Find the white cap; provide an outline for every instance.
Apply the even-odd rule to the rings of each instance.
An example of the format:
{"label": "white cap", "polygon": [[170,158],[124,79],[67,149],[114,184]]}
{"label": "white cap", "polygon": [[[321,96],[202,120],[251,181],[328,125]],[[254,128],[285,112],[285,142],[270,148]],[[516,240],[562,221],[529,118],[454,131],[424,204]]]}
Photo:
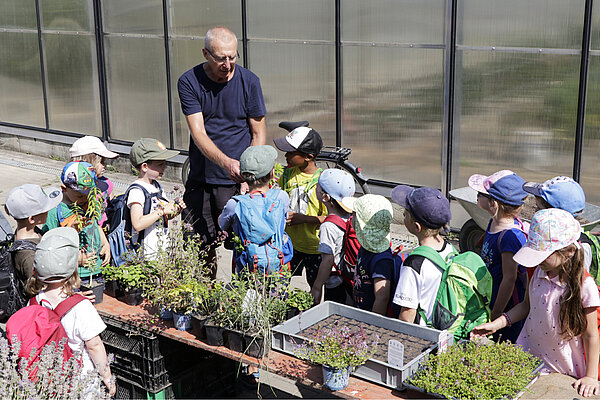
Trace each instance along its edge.
{"label": "white cap", "polygon": [[82,156],[88,154],[96,153],[102,157],[111,159],[113,158],[117,158],[118,154],[107,149],[106,147],[98,137],[90,136],[84,136],[84,137],[77,139],[73,144],[70,149],[70,157]]}

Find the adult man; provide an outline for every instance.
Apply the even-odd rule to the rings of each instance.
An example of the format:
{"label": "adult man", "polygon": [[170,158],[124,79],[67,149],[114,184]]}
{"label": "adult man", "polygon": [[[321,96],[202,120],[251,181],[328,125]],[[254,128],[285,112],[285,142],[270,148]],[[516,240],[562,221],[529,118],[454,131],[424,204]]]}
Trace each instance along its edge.
{"label": "adult man", "polygon": [[[217,235],[218,217],[226,203],[236,190],[236,185],[243,182],[240,172],[239,159],[243,151],[251,145],[263,145],[265,141],[265,117],[266,111],[259,79],[255,74],[235,64],[238,58],[237,39],[232,31],[224,27],[214,27],[207,32],[203,52],[207,62],[198,65],[186,72],[179,78],[178,87],[182,110],[186,117],[190,129],[191,137],[189,149],[190,155],[190,171],[183,200],[187,205],[193,221],[195,231],[200,234],[204,242],[208,244],[212,243]],[[215,257],[214,248],[210,256]]]}

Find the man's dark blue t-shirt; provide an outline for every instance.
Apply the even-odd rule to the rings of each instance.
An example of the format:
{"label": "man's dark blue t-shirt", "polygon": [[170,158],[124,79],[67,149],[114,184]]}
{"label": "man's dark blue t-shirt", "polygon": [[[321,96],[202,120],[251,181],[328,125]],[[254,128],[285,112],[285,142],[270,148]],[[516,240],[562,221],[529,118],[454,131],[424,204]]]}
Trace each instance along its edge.
{"label": "man's dark blue t-shirt", "polygon": [[353,294],[355,306],[363,310],[372,311],[375,300],[375,294],[374,279],[379,278],[391,281],[393,280],[394,272],[394,259],[390,248],[381,253],[371,253],[362,246],[357,255],[357,263],[355,271]]}
{"label": "man's dark blue t-shirt", "polygon": [[[230,81],[223,83],[216,83],[208,77],[203,68],[204,64],[200,64],[184,73],[178,80],[178,89],[183,113],[187,116],[202,111],[205,129],[209,137],[221,151],[229,157],[238,160],[245,149],[249,147],[252,139],[248,118],[260,117],[266,115],[266,110],[259,79],[255,74],[248,70],[236,65],[234,75]],[[227,172],[204,156],[191,139],[190,142],[190,172],[189,179],[203,183],[226,185],[233,184]]]}

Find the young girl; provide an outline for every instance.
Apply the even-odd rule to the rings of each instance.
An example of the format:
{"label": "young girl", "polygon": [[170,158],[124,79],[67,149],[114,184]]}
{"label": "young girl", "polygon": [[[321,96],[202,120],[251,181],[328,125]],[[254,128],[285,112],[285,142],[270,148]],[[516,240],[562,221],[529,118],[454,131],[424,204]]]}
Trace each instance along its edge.
{"label": "young girl", "polygon": [[[34,294],[36,303],[54,310],[63,301],[74,294],[74,289],[78,288],[81,282],[77,272],[79,249],[79,235],[75,229],[67,227],[58,227],[47,232],[41,239],[34,256],[34,274],[27,283],[27,292]],[[104,345],[99,335],[106,327],[92,303],[87,299],[79,302],[64,315],[61,322],[67,334],[69,346],[74,353],[82,350],[82,376],[88,373],[96,367],[102,381],[108,389],[110,395],[114,396],[116,389],[111,373]],[[89,390],[89,397],[93,397],[94,390],[99,390],[98,386]]]}
{"label": "young girl", "polygon": [[525,324],[517,342],[525,350],[541,359],[546,373],[555,372],[572,376],[578,379],[573,385],[580,395],[589,396],[600,393],[598,381],[598,372],[600,341],[598,332],[596,307],[600,306],[600,298],[597,286],[592,278],[583,271],[583,252],[578,242],[581,230],[579,223],[566,211],[552,208],[539,211],[533,217],[526,245],[514,255],[515,262],[528,267],[540,266],[535,270],[524,301],[491,322],[477,326],[473,331],[472,336],[487,335],[526,318]]}
{"label": "young girl", "polygon": [[[527,194],[522,188],[524,180],[513,172],[509,170],[503,170],[488,176],[475,174],[469,178],[469,186],[477,191],[478,206],[488,212],[491,217],[483,241],[481,255],[492,277],[491,319],[497,319],[503,311],[507,311],[524,300],[527,278],[525,269],[513,260],[513,256],[523,245],[526,241],[525,229],[518,216]],[[523,324],[519,322],[497,332],[495,339],[516,341]]]}
{"label": "young girl", "polygon": [[104,175],[106,168],[106,159],[113,159],[118,157],[118,154],[108,150],[98,137],[89,136],[85,136],[76,140],[70,149],[70,161],[84,161],[90,163],[94,168],[98,179],[107,183],[108,189],[102,193],[103,201],[102,216],[98,223],[102,228],[107,220],[106,212],[107,202],[111,198],[114,184]]}

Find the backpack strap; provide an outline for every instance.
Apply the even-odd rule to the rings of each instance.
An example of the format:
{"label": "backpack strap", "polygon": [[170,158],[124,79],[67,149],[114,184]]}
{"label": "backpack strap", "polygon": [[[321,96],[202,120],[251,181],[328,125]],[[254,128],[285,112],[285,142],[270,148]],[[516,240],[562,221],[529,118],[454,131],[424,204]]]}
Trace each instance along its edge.
{"label": "backpack strap", "polygon": [[[162,188],[160,184],[156,179],[152,183],[154,187],[155,187],[159,190],[154,193],[150,193],[145,187],[138,183],[132,183],[127,189],[125,193],[125,202],[127,202],[128,197],[131,190],[135,188],[139,189],[143,192],[145,200],[143,206],[143,215],[149,215],[152,204],[152,197],[156,197],[162,200],[166,200],[162,195]],[[126,210],[124,210],[127,214],[124,213],[123,217],[126,221],[125,230],[127,232],[131,232],[132,228],[130,211],[129,207],[125,206]],[[145,236],[145,229],[138,233],[138,239],[136,245],[138,245],[142,243]]]}
{"label": "backpack strap", "polygon": [[[439,252],[428,246],[419,246],[410,253],[409,257],[416,256],[421,256],[428,259],[441,269],[444,273],[448,267],[448,263],[442,257]],[[457,253],[453,246],[449,243],[446,244],[452,246],[453,253],[457,254]]]}
{"label": "backpack strap", "polygon": [[521,218],[515,217],[518,223],[518,226],[509,228],[502,231],[499,236],[497,242],[498,251],[500,248],[501,241],[504,236],[506,232],[516,228],[517,229],[524,233],[527,238],[528,234],[528,226],[526,231],[525,223],[520,219]]}
{"label": "backpack strap", "polygon": [[76,305],[87,298],[79,294],[74,294],[61,302],[54,308],[54,312],[61,318]]}
{"label": "backpack strap", "polygon": [[343,231],[345,232],[347,223],[344,219],[337,215],[333,214],[328,214],[324,221],[325,222],[330,222],[334,224],[338,227]]}

